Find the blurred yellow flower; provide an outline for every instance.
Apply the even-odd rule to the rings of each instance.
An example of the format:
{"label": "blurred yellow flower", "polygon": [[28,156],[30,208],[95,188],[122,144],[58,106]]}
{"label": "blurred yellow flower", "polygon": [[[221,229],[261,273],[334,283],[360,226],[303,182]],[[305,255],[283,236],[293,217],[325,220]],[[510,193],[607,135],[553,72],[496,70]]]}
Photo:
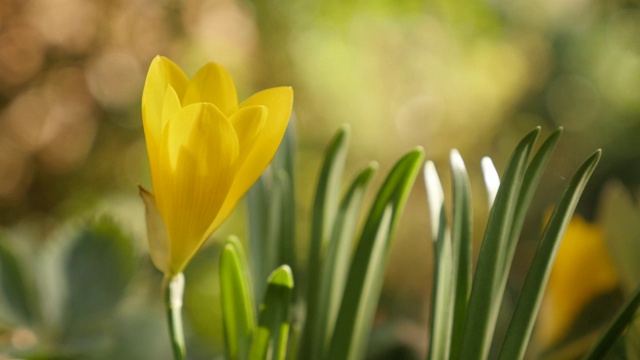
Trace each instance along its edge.
{"label": "blurred yellow flower", "polygon": [[239,104],[234,83],[227,71],[219,65],[210,63],[201,68],[192,79],[188,79],[180,68],[167,58],[158,56],[151,63],[142,94],[142,115],[154,195],[140,187],[140,193],[146,207],[148,238],[151,256],[156,267],[171,276],[180,273],[208,237],[230,214],[240,199],[257,179],[272,159],[284,135],[292,109],[293,93],[290,87],[271,88],[257,93]]}
{"label": "blurred yellow flower", "polygon": [[613,262],[605,244],[603,232],[599,225],[587,223],[580,215],[574,215],[567,228],[556,258],[543,302],[537,330],[538,338],[542,347],[548,348],[554,345],[565,336],[580,313],[593,300],[600,295],[606,294],[615,290],[618,284],[618,276]]}

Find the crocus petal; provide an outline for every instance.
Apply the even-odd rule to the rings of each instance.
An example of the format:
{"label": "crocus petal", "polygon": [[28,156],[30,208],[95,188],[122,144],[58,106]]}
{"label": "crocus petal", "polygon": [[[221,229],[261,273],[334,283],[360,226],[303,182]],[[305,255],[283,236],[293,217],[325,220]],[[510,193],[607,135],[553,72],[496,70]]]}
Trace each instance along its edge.
{"label": "crocus petal", "polygon": [[263,129],[267,119],[268,113],[268,109],[264,106],[248,106],[240,109],[229,119],[235,130],[239,141],[240,151],[238,163],[242,163],[243,161],[253,148],[255,141]]}
{"label": "crocus petal", "polygon": [[[147,149],[150,167],[153,188],[156,189],[161,185],[157,184],[161,177],[155,175],[158,173],[159,151],[160,133],[157,137],[151,134],[149,130],[145,126],[145,133]],[[168,86],[165,93],[161,116],[161,128],[163,128],[171,117],[175,113],[181,109],[180,101],[177,94],[172,86]]]}
{"label": "crocus petal", "polygon": [[163,128],[171,117],[182,108],[181,103],[178,95],[174,88],[170,84],[166,90],[164,100],[163,98],[162,117],[162,121],[161,128]]}
{"label": "crocus petal", "polygon": [[152,136],[159,139],[162,129],[162,117],[163,101],[165,97],[167,88],[170,86],[175,90],[179,97],[183,94],[188,83],[188,79],[182,70],[174,63],[165,57],[157,56],[152,62],[149,69],[145,83],[142,96],[142,110],[143,122],[146,137]]}
{"label": "crocus petal", "polygon": [[243,158],[241,163],[239,162],[236,176],[223,206],[215,220],[210,226],[209,230],[218,228],[234,209],[238,202],[255,182],[271,161],[285,133],[291,112],[293,100],[293,90],[289,87],[281,87],[265,90],[257,93],[246,100],[239,106],[241,108],[259,105],[265,106],[268,110],[266,122],[259,134],[253,142],[251,149]]}
{"label": "crocus petal", "polygon": [[182,101],[183,106],[195,103],[204,102],[208,102],[213,104],[225,114],[228,118],[237,110],[238,100],[235,85],[229,73],[220,65],[213,63],[209,63],[202,67],[189,82],[189,83]]}
{"label": "crocus petal", "polygon": [[156,202],[160,214],[165,221],[169,242],[169,268],[173,274],[180,272],[210,234],[206,231],[216,216],[226,197],[234,177],[234,168],[239,152],[238,138],[229,120],[211,103],[197,103],[182,108],[171,117],[163,131],[160,161],[160,188],[156,190]]}
{"label": "crocus petal", "polygon": [[164,223],[157,209],[154,196],[141,186],[139,186],[139,193],[145,205],[145,209],[147,233],[147,239],[152,261],[157,268],[163,272],[167,272],[169,268],[168,243],[166,231]]}

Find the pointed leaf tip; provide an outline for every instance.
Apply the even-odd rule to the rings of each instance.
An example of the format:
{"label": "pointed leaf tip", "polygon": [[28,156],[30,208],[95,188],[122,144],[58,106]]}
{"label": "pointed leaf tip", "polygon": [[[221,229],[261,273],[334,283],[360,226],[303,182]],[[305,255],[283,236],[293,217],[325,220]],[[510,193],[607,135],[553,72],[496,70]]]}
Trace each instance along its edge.
{"label": "pointed leaf tip", "polygon": [[458,170],[466,171],[466,168],[463,159],[461,155],[457,149],[452,149],[450,153],[450,162],[452,166]]}
{"label": "pointed leaf tip", "polygon": [[293,275],[291,269],[288,265],[282,265],[273,271],[268,280],[269,283],[289,288],[293,288],[294,284]]}
{"label": "pointed leaf tip", "polygon": [[426,161],[424,167],[424,178],[427,194],[427,198],[431,220],[432,233],[432,237],[435,242],[437,240],[439,231],[441,210],[444,205],[444,194],[438,174],[433,161]]}

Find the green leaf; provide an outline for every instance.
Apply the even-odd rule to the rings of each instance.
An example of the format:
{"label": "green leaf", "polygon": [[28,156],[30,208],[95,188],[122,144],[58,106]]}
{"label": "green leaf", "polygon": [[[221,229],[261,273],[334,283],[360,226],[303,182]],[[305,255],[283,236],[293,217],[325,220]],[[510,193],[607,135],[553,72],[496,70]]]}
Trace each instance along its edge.
{"label": "green leaf", "polygon": [[507,258],[506,249],[511,233],[514,215],[526,167],[526,162],[534,142],[540,132],[540,128],[536,128],[521,141],[516,148],[508,164],[490,214],[479,255],[469,302],[460,358],[465,360],[484,359],[488,356],[489,349],[495,328],[499,307],[504,290],[505,278],[508,274],[504,273],[505,264],[510,264],[511,260]]}
{"label": "green leaf", "polygon": [[240,360],[247,359],[251,340],[251,336],[254,330],[256,321],[255,319],[253,298],[250,292],[250,282],[248,278],[246,260],[242,246],[236,237],[232,236],[228,239],[220,256],[220,277],[221,297],[225,335],[227,359]]}
{"label": "green leaf", "polygon": [[5,241],[0,241],[0,287],[1,291],[0,296],[2,300],[3,321],[9,321],[18,324],[29,325],[34,319],[34,307],[35,307],[32,289],[28,285],[26,281],[20,260],[14,253]]}
{"label": "green leaf", "polygon": [[320,288],[318,305],[318,309],[308,308],[309,312],[320,314],[316,321],[317,326],[311,330],[312,350],[317,358],[323,358],[331,336],[333,332],[348,273],[348,267],[351,257],[355,238],[354,234],[361,210],[361,205],[363,201],[365,192],[378,167],[376,163],[372,163],[367,167],[355,178],[343,199],[339,208],[329,243],[325,252],[321,266]]}
{"label": "green leaf", "polygon": [[559,245],[583,191],[601,156],[602,151],[598,150],[582,164],[571,179],[561,199],[555,208],[544,233],[540,244],[528,273],[506,336],[500,356],[501,359],[522,359],[529,341],[544,292]]}
{"label": "green leaf", "polygon": [[608,352],[614,345],[619,337],[623,334],[624,331],[635,318],[635,314],[640,304],[640,287],[626,304],[622,308],[611,323],[591,349],[589,353],[582,360],[594,360],[603,359]]}
{"label": "green leaf", "polygon": [[421,148],[417,148],[400,159],[390,173],[377,194],[361,234],[350,268],[346,286],[335,329],[326,359],[343,359],[347,360],[363,358],[365,349],[382,284],[384,271],[393,233],[419,169],[424,153]]}
{"label": "green leaf", "polygon": [[291,270],[287,265],[282,265],[272,272],[268,280],[268,284],[264,299],[260,307],[260,312],[258,326],[254,332],[250,349],[249,360],[263,360],[267,359],[280,360],[284,360],[287,352],[287,344],[289,329],[289,311],[291,295],[294,285]]}
{"label": "green leaf", "polygon": [[428,359],[436,360],[449,358],[452,328],[454,300],[453,283],[454,273],[452,248],[448,233],[444,203],[444,193],[433,162],[427,161],[424,168],[424,175],[430,212],[432,232],[434,247],[434,263],[433,286],[431,306],[431,321]]}
{"label": "green leaf", "polygon": [[453,187],[453,206],[451,240],[453,264],[452,269],[455,287],[451,304],[454,304],[450,351],[453,358],[457,357],[460,352],[469,297],[471,289],[472,271],[472,214],[471,193],[469,180],[465,165],[462,158],[457,150],[453,150],[450,155],[451,171]]}
{"label": "green leaf", "polygon": [[349,127],[345,125],[339,129],[326,150],[324,161],[319,174],[313,207],[311,241],[308,263],[307,302],[307,316],[301,340],[300,356],[306,360],[314,360],[319,354],[319,349],[315,348],[316,341],[321,325],[317,325],[323,315],[314,310],[320,307],[321,267],[325,250],[331,234],[337,214],[343,174],[346,158],[350,132]]}

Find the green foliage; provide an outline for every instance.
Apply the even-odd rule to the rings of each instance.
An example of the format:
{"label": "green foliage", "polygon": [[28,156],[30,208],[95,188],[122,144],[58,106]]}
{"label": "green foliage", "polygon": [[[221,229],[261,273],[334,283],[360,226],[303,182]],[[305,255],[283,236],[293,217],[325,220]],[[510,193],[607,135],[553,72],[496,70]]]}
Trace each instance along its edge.
{"label": "green foliage", "polygon": [[367,342],[378,298],[381,290],[385,266],[392,240],[392,235],[419,170],[424,155],[422,149],[415,149],[407,154],[397,162],[378,192],[367,218],[352,260],[339,314],[335,326],[327,358],[332,359],[360,359],[364,357]]}
{"label": "green foliage", "polygon": [[[329,143],[318,177],[314,199],[306,284],[306,316],[301,334],[294,330],[290,335],[294,340],[288,358],[313,359],[337,358],[356,359],[363,358],[376,304],[380,293],[385,266],[394,229],[416,177],[423,157],[422,149],[413,150],[398,161],[379,190],[357,241],[356,232],[366,191],[377,169],[377,163],[371,163],[359,172],[341,197],[343,178],[349,140],[349,127],[343,125]],[[288,181],[293,178],[293,154],[292,136],[288,134],[271,167],[249,193],[250,265],[254,280],[258,276],[264,278],[266,271],[289,259],[295,262],[293,247],[294,216],[293,195],[294,184]],[[255,284],[256,298],[263,292],[264,284]],[[294,329],[298,325],[294,318]]]}
{"label": "green foliage", "polygon": [[501,359],[523,358],[533,329],[535,318],[538,312],[546,284],[550,275],[554,259],[563,236],[586,184],[594,170],[601,156],[601,152],[597,151],[583,163],[571,179],[562,197],[556,207],[542,236],[538,249],[531,265],[524,284],[501,351]]}
{"label": "green foliage", "polygon": [[307,315],[301,343],[300,353],[310,360],[323,358],[322,350],[326,345],[326,323],[320,319],[328,315],[320,310],[325,307],[328,300],[322,296],[328,294],[322,291],[322,272],[321,268],[322,254],[327,245],[338,210],[342,179],[345,164],[350,131],[348,127],[343,126],[329,143],[318,178],[313,207],[311,239],[308,262],[307,298]]}
{"label": "green foliage", "polygon": [[[555,131],[542,145],[529,163],[528,159],[540,129],[531,132],[518,144],[506,168],[491,209],[469,294],[470,268],[471,201],[467,175],[462,160],[457,152],[452,152],[451,161],[453,185],[453,217],[450,236],[444,206],[444,194],[433,164],[428,162],[425,168],[425,180],[429,197],[435,258],[434,284],[429,359],[486,359],[492,346],[498,313],[517,243],[527,211],[543,170],[557,142],[562,130]],[[572,177],[546,228],[525,282],[500,353],[500,359],[523,359],[544,291],[560,241],[572,216],[580,196],[600,157],[599,149],[582,164]]]}
{"label": "green foliage", "polygon": [[355,231],[365,190],[377,168],[377,164],[371,164],[359,172],[340,201],[340,192],[350,130],[344,126],[338,132],[328,146],[318,180],[314,204],[309,264],[309,275],[307,297],[307,317],[305,321],[298,358],[303,359],[358,359],[364,357],[366,344],[370,331],[374,312],[380,292],[387,257],[394,229],[416,177],[424,152],[420,149],[413,150],[398,161],[379,190],[369,212],[355,249],[353,249]]}

